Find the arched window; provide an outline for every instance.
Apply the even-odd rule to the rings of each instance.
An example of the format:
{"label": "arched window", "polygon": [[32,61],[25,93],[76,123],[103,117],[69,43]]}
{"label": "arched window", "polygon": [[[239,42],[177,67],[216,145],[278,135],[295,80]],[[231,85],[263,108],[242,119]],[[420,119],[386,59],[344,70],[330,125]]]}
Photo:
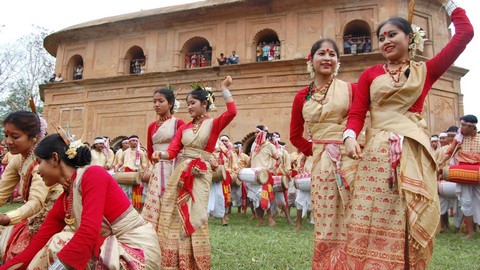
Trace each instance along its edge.
{"label": "arched window", "polygon": [[83,77],[84,65],[82,56],[81,56],[77,54],[73,56],[72,56],[68,62],[67,67],[67,74],[66,79],[69,80],[76,80],[83,79]]}
{"label": "arched window", "polygon": [[274,30],[270,29],[263,29],[256,34],[254,38],[255,49],[256,61],[259,62],[268,61],[279,60],[281,55],[281,44],[277,34]]}
{"label": "arched window", "polygon": [[348,23],[345,28],[343,38],[343,44],[344,54],[353,54],[366,53],[371,52],[372,48],[371,41],[372,41],[371,36],[371,29],[368,23],[362,20],[355,20]]}
{"label": "arched window", "polygon": [[212,62],[212,48],[207,39],[200,37],[193,37],[186,42],[183,46],[181,52],[181,57],[183,60],[183,67],[187,69],[194,68],[206,67],[211,66]]}
{"label": "arched window", "polygon": [[128,66],[126,66],[126,69],[128,69],[128,74],[141,74],[143,73],[145,68],[146,58],[144,52],[142,48],[138,46],[133,46],[127,51],[125,59],[125,63],[128,63]]}

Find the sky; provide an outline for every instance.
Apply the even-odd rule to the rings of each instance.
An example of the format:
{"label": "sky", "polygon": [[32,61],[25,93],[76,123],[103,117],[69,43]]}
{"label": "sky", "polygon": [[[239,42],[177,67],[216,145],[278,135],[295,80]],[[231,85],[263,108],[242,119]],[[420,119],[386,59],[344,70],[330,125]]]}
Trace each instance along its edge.
{"label": "sky", "polygon": [[[12,42],[24,35],[31,33],[33,29],[30,25],[35,25],[40,26],[52,31],[57,31],[70,26],[97,19],[139,11],[174,5],[196,2],[199,0],[137,0],[133,1],[119,0],[87,0],[77,1],[80,5],[76,5],[69,2],[54,0],[30,1],[32,0],[14,0],[5,5],[0,9],[0,44],[7,42]],[[455,63],[455,65],[470,70],[461,80],[462,93],[464,94],[464,114],[473,114],[480,118],[480,89],[477,89],[480,76],[480,26],[480,10],[478,7],[478,0],[456,0],[459,5],[465,9],[476,31],[476,35],[467,48]]]}

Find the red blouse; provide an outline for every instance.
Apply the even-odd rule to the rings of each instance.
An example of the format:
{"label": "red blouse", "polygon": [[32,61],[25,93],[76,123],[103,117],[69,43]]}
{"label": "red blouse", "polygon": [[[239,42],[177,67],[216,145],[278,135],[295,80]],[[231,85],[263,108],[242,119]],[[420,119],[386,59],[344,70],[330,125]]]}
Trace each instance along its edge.
{"label": "red blouse", "polygon": [[[431,59],[426,61],[427,73],[426,80],[420,96],[414,104],[410,107],[409,111],[421,113],[423,108],[424,101],[431,87],[454,62],[464,50],[473,37],[474,33],[473,28],[463,8],[458,8],[453,11],[451,18],[455,28],[455,34],[445,47],[436,55]],[[370,98],[370,85],[375,78],[386,73],[382,64],[368,68],[362,73],[358,82],[358,90],[355,96],[355,100],[349,113],[346,129],[353,129],[358,136],[363,127],[366,115],[369,108]]]}
{"label": "red blouse", "polygon": [[313,156],[312,147],[312,142],[310,142],[305,138],[303,137],[305,120],[304,120],[302,112],[303,106],[306,100],[306,96],[309,90],[309,85],[299,91],[295,96],[293,101],[292,108],[290,126],[290,140],[293,146],[299,149],[304,155],[309,156]]}
{"label": "red blouse", "polygon": [[[147,134],[147,152],[148,158],[152,163],[152,159],[151,158],[154,151],[153,148],[153,143],[152,138],[153,136],[157,131],[159,127],[157,124],[157,121],[153,121],[148,127]],[[183,120],[176,118],[177,120],[176,127],[178,131],[179,127],[183,126],[185,123]]]}
{"label": "red blouse", "polygon": [[[303,106],[306,101],[306,96],[309,90],[309,86],[307,86],[300,90],[295,96],[293,101],[292,108],[290,126],[290,140],[293,145],[301,151],[304,155],[309,156],[313,156],[312,147],[312,142],[310,142],[305,138],[303,137],[304,131],[305,119],[304,121],[302,110],[303,110]],[[356,88],[357,88],[356,84],[351,84],[352,91],[352,95],[355,96]],[[341,140],[341,138],[338,139]]]}
{"label": "red blouse", "polygon": [[[100,253],[100,248],[105,238],[100,236],[102,224],[102,218],[105,217],[111,224],[130,207],[131,203],[116,181],[111,177],[105,169],[99,166],[91,166],[84,172],[81,183],[82,204],[81,223],[79,227],[75,232],[72,238],[58,254],[58,258],[63,262],[76,269],[85,269],[87,264],[93,256],[98,258]],[[61,232],[66,225],[64,221],[65,215],[64,205],[65,197],[65,193],[62,193],[49,213],[40,229],[24,251],[1,267],[0,269],[5,269],[19,262],[25,262],[20,269],[26,269],[29,263],[38,252],[42,248],[46,245],[49,239],[55,234]]]}
{"label": "red blouse", "polygon": [[[221,131],[233,120],[237,113],[235,102],[227,102],[226,105],[227,110],[221,115],[213,120],[213,124],[210,136],[206,146],[203,150],[210,153],[214,151],[215,146]],[[183,131],[187,129],[191,129],[193,126],[193,120],[178,129],[167,151],[171,160],[178,155],[179,151],[183,149],[182,140]]]}

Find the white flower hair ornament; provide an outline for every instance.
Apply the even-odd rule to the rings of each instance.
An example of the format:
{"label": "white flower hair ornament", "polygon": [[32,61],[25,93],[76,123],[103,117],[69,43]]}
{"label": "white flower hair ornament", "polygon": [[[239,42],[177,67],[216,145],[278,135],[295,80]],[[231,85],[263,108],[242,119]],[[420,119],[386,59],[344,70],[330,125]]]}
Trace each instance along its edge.
{"label": "white flower hair ornament", "polygon": [[313,65],[311,54],[309,54],[307,58],[307,63],[306,61],[307,67],[307,71],[312,79],[315,77],[315,71]]}
{"label": "white flower hair ornament", "polygon": [[424,30],[420,27],[416,25],[412,24],[411,26],[413,31],[412,34],[413,36],[411,41],[409,45],[409,50],[410,58],[414,58],[417,50],[418,50],[423,53],[424,47],[424,43],[426,39],[426,34]]}
{"label": "white flower hair ornament", "polygon": [[335,70],[332,75],[334,77],[336,77],[338,74],[341,64],[341,63],[339,60],[336,65]]}
{"label": "white flower hair ornament", "polygon": [[207,99],[210,104],[209,110],[212,111],[216,111],[217,108],[216,107],[214,103],[214,97],[212,89],[212,87],[206,87],[202,88],[206,91],[207,91]]}
{"label": "white flower hair ornament", "polygon": [[180,101],[179,101],[176,99],[175,99],[173,107],[173,111],[174,113],[178,112],[178,111],[180,108]]}

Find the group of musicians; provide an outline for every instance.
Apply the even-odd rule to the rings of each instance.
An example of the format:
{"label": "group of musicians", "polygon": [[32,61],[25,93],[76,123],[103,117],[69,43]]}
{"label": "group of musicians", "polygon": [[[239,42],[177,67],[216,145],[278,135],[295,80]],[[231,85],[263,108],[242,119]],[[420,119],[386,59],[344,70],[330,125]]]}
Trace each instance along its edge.
{"label": "group of musicians", "polygon": [[[476,127],[478,120],[476,116],[472,115],[466,115],[460,118],[460,128],[453,126],[449,127],[445,132],[432,136],[431,141],[439,167],[439,193],[441,212],[441,224],[440,231],[443,232],[449,228],[448,218],[449,214],[453,215],[456,234],[461,231],[462,224],[465,224],[467,234],[466,238],[472,238],[478,225],[480,225],[480,188],[478,176],[479,176],[480,154],[480,136]],[[451,213],[448,212],[452,209]]]}

